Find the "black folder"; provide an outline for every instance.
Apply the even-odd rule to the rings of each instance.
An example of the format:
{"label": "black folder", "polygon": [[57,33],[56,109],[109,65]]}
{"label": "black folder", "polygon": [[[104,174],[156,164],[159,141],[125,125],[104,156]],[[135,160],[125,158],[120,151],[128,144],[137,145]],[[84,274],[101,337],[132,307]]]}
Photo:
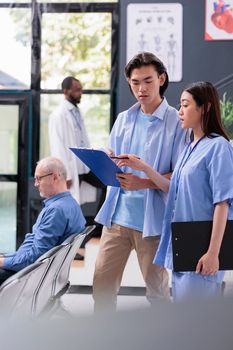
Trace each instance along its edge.
{"label": "black folder", "polygon": [[[195,271],[198,261],[207,251],[209,246],[212,229],[212,221],[195,221],[191,222],[172,222],[172,241],[173,263],[173,270],[176,272]],[[228,219],[225,231],[220,251],[219,258],[220,267],[219,270],[233,270],[233,221]]]}
{"label": "black folder", "polygon": [[71,151],[88,166],[95,175],[99,178],[101,182],[108,186],[120,187],[120,182],[117,180],[116,175],[118,173],[122,173],[122,171],[114,162],[104,151],[100,150],[96,150],[89,148],[83,148],[70,148]]}

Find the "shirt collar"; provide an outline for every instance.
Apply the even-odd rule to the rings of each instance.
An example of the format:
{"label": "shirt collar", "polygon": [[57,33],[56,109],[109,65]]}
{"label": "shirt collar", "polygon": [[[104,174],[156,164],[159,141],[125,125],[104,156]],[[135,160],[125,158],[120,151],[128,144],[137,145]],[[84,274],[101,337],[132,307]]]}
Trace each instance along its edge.
{"label": "shirt collar", "polygon": [[68,191],[64,192],[62,192],[55,195],[49,198],[47,198],[44,200],[43,201],[44,206],[46,207],[52,203],[53,202],[63,197],[65,197],[70,196],[70,192]]}
{"label": "shirt collar", "polygon": [[64,101],[64,105],[65,103],[68,109],[68,110],[72,111],[70,110],[75,110],[79,108],[73,104],[69,101],[65,99]]}
{"label": "shirt collar", "polygon": [[[163,120],[164,118],[165,113],[168,106],[168,103],[165,97],[163,97],[163,99],[159,106],[158,106],[152,114],[150,118],[150,121],[155,121],[153,120],[158,119]],[[135,104],[129,109],[130,112],[136,110],[140,108],[140,104],[139,102]]]}
{"label": "shirt collar", "polygon": [[159,106],[158,106],[152,114],[151,116],[153,120],[156,118],[160,119],[161,120],[165,119],[164,118],[165,113],[168,106],[168,103],[165,97],[163,97],[163,99]]}

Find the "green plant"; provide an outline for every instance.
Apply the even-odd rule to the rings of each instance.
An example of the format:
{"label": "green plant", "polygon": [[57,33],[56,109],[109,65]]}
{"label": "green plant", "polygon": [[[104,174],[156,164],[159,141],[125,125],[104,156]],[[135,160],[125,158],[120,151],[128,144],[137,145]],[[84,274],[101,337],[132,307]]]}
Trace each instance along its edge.
{"label": "green plant", "polygon": [[227,98],[227,94],[226,91],[223,95],[222,100],[220,100],[221,112],[222,120],[226,130],[231,140],[233,140],[233,102],[231,98]]}

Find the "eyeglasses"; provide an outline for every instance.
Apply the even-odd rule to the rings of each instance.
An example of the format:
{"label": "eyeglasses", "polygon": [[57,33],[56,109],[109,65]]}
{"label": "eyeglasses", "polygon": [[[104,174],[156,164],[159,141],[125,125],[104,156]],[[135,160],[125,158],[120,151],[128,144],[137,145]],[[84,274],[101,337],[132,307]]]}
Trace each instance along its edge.
{"label": "eyeglasses", "polygon": [[41,176],[35,176],[34,178],[35,182],[39,182],[43,179],[42,178],[49,176],[54,174],[53,173],[49,173]]}

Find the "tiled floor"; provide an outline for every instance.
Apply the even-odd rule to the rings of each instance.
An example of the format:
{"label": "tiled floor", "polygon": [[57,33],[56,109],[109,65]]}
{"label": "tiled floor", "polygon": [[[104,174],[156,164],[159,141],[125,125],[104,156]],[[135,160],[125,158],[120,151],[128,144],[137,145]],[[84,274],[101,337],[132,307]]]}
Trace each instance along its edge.
{"label": "tiled floor", "polygon": [[[76,316],[89,315],[93,315],[93,300],[91,294],[80,294],[65,294],[62,298],[63,305],[68,312],[72,315]],[[144,309],[150,306],[145,297],[144,296],[126,296],[120,295],[122,296],[118,296],[117,311],[130,310],[135,310],[143,308]]]}

